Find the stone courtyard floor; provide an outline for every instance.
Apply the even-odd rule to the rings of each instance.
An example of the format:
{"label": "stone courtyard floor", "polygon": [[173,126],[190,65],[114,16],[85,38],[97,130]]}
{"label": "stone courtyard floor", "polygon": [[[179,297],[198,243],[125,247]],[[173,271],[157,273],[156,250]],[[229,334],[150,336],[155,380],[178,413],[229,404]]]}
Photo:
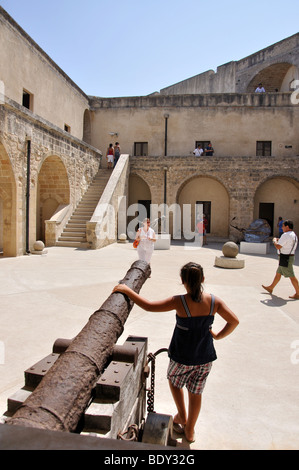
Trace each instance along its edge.
{"label": "stone courtyard floor", "polygon": [[[196,426],[196,442],[189,444],[177,435],[179,447],[206,450],[294,450],[299,448],[299,302],[288,298],[294,291],[289,280],[283,278],[272,296],[262,289],[261,284],[269,284],[273,279],[277,265],[277,257],[273,247],[267,255],[238,254],[245,262],[244,269],[223,269],[214,266],[215,257],[222,255],[222,243],[212,243],[200,249],[175,244],[168,250],[155,250],[151,262],[152,274],[142,287],[141,294],[149,299],[158,299],[185,292],[178,277],[181,266],[190,260],[202,263],[205,273],[205,290],[221,297],[239,318],[240,324],[231,336],[215,343],[218,357],[214,364],[203,395],[202,410]],[[48,248],[46,254],[0,259],[0,343],[2,352],[0,356],[0,416],[7,410],[7,397],[24,386],[24,370],[51,353],[54,341],[58,338],[73,338],[84,326],[93,312],[98,309],[137,258],[137,254],[131,244],[114,244],[96,251],[56,247]],[[157,313],[146,312],[134,305],[118,343],[122,344],[129,335],[148,337],[148,351],[153,353],[162,348],[168,347],[175,321],[175,312]],[[166,352],[156,358],[156,372],[155,412],[174,415],[175,410],[165,376],[168,362]],[[222,327],[222,319],[215,316],[215,330]],[[298,253],[294,271],[299,278]]]}

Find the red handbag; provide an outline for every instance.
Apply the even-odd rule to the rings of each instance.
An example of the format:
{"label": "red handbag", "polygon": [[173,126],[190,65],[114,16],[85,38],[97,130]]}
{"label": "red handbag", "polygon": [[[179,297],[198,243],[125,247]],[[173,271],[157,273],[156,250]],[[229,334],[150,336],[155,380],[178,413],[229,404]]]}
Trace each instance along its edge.
{"label": "red handbag", "polygon": [[135,239],[133,243],[133,248],[137,248],[139,244],[140,240]]}

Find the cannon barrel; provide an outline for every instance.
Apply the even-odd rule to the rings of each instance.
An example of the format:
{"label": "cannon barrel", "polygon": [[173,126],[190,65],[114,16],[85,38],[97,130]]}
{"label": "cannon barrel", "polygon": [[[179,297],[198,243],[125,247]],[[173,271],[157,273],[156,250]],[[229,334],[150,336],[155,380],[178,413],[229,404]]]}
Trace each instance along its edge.
{"label": "cannon barrel", "polygon": [[[122,333],[125,322],[134,304],[127,296],[117,292],[111,294],[97,311],[92,314],[88,322],[74,339],[66,350],[57,360],[49,370],[37,387],[10,419],[6,425],[17,425],[57,431],[75,432],[81,417],[90,401],[92,396],[92,391],[99,376],[103,370],[118,338]],[[135,292],[139,292],[142,286],[150,274],[150,267],[145,261],[135,261],[127,272],[125,278],[118,282],[129,285]]]}

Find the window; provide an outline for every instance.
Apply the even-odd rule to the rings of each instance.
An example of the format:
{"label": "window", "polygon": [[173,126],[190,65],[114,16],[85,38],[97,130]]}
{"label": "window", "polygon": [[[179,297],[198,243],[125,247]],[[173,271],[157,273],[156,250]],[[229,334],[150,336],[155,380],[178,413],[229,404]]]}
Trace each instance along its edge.
{"label": "window", "polygon": [[205,151],[205,149],[207,146],[211,141],[209,140],[205,141],[196,141],[195,146],[196,149],[198,146],[199,144],[204,151]]}
{"label": "window", "polygon": [[70,133],[70,126],[66,124],[65,123],[64,128],[65,131]]}
{"label": "window", "polygon": [[23,90],[22,105],[28,109],[32,111],[33,109],[33,95],[24,89]]}
{"label": "window", "polygon": [[134,145],[134,156],[147,156],[148,154],[148,142],[135,142]]}
{"label": "window", "polygon": [[256,144],[256,156],[271,156],[272,141],[257,141]]}

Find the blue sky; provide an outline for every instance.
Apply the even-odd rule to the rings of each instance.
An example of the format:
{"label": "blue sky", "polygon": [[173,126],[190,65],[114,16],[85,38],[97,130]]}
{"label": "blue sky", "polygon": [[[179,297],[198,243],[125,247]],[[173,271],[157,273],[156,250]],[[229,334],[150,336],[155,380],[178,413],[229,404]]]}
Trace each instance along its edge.
{"label": "blue sky", "polygon": [[292,0],[286,3],[279,0],[253,0],[247,3],[234,0],[83,0],[0,0],[0,4],[15,20],[86,94],[105,97],[134,96],[146,95],[190,77],[211,69],[215,71],[218,66],[234,60],[239,60],[298,32],[299,0]]}

